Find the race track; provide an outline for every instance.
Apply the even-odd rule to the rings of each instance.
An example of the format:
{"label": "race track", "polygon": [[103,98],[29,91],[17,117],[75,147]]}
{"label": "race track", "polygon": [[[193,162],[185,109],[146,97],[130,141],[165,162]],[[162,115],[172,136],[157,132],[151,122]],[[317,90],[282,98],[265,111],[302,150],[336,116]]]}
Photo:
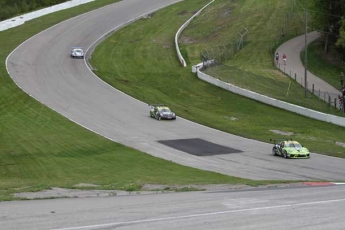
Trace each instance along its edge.
{"label": "race track", "polygon": [[145,14],[178,1],[172,0],[145,0],[145,5],[143,0],[126,0],[71,19],[57,25],[39,34],[22,44],[9,56],[6,64],[10,75],[19,87],[34,98],[71,120],[105,137],[155,156],[176,162],[180,164],[239,177],[255,179],[320,180],[343,180],[345,176],[345,159],[341,159],[314,154],[310,160],[288,160],[270,155],[272,145],[239,137],[202,126],[179,117],[175,122],[159,122],[149,117],[149,107],[144,103],[134,99],[106,84],[92,73],[83,60],[71,59],[69,55],[72,46],[81,46],[87,49],[98,39],[109,31]]}
{"label": "race track", "polygon": [[212,229],[221,230],[273,230],[284,230],[288,229],[301,230],[343,230],[345,225],[344,213],[345,209],[345,186],[323,186],[319,187],[301,187],[241,190],[236,189],[228,191],[168,193],[145,195],[137,195],[106,197],[57,199],[11,202],[3,202],[0,208],[0,222],[2,230],[93,230],[141,230],[145,229],[154,230],[174,230],[178,229],[189,230],[208,230]]}

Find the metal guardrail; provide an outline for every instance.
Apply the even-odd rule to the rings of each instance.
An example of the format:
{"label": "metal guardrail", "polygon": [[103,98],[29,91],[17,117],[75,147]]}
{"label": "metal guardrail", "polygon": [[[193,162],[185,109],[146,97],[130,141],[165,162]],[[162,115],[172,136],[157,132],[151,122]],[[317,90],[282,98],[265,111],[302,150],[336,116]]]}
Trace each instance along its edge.
{"label": "metal guardrail", "polygon": [[345,118],[329,114],[326,114],[321,112],[306,108],[296,105],[285,102],[263,95],[236,86],[226,82],[220,80],[201,72],[201,68],[197,68],[197,74],[198,78],[207,82],[214,85],[234,93],[266,104],[286,110],[292,112],[311,118],[322,121],[345,127]]}
{"label": "metal guardrail", "polygon": [[96,0],[73,0],[66,2],[56,5],[39,10],[35,11],[16,17],[7,20],[1,21],[0,22],[0,31],[3,31],[23,24],[27,21],[55,12],[63,10],[69,8],[75,7],[75,6],[91,2]]}
{"label": "metal guardrail", "polygon": [[199,15],[202,11],[203,10],[208,6],[216,0],[213,0],[210,2],[202,8],[195,14],[186,22],[181,26],[175,35],[175,46],[177,53],[179,59],[183,67],[185,67],[187,66],[186,62],[181,53],[180,50],[178,43],[178,39],[180,35],[183,31],[190,23],[195,17]]}

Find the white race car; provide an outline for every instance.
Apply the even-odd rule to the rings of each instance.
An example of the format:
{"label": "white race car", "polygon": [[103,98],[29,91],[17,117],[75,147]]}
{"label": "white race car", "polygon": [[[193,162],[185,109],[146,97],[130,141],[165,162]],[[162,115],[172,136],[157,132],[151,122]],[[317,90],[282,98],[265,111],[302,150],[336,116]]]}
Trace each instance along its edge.
{"label": "white race car", "polygon": [[84,58],[84,52],[82,48],[83,47],[73,47],[71,53],[71,57],[74,58]]}

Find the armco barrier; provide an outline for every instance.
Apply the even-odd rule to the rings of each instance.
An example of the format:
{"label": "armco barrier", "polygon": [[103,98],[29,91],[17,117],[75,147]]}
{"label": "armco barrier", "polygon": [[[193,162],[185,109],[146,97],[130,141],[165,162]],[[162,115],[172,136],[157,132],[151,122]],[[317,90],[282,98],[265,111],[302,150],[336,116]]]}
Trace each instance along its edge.
{"label": "armco barrier", "polygon": [[6,20],[0,22],[0,31],[6,30],[23,24],[27,21],[55,12],[69,8],[75,7],[75,6],[83,4],[94,1],[96,0],[72,0],[67,2],[56,5],[39,10],[30,13],[24,14],[20,16]]}
{"label": "armco barrier", "polygon": [[307,117],[326,122],[345,127],[345,118],[332,115],[323,113],[285,102],[263,95],[247,90],[219,80],[208,75],[204,73],[197,69],[197,74],[198,78],[207,82],[214,85],[237,94],[269,105],[276,107],[302,115]]}
{"label": "armco barrier", "polygon": [[212,0],[211,2],[206,5],[195,14],[186,22],[181,26],[175,35],[175,45],[178,57],[183,67],[185,67],[187,66],[185,61],[180,51],[180,49],[178,43],[178,39],[183,30],[189,25],[193,18],[194,18],[200,14],[202,10],[215,1],[216,0]]}

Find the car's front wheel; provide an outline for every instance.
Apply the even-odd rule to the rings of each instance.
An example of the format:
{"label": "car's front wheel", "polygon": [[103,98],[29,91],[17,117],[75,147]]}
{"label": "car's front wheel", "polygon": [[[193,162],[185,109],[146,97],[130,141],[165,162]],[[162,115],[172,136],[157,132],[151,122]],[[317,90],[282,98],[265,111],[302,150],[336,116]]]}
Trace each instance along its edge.
{"label": "car's front wheel", "polygon": [[273,156],[276,156],[277,155],[276,150],[275,146],[274,148],[273,146],[272,152]]}
{"label": "car's front wheel", "polygon": [[286,151],[283,151],[283,156],[284,158],[288,158]]}

